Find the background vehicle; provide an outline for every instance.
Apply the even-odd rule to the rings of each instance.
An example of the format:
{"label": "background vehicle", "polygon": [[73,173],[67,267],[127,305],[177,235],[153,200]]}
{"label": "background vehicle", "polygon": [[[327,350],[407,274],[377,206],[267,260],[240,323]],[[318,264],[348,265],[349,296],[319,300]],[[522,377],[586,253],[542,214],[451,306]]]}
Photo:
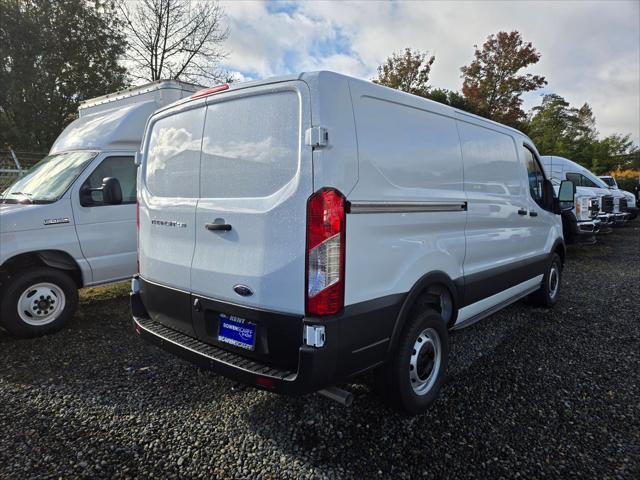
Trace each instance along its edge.
{"label": "background vehicle", "polygon": [[[611,230],[606,225],[610,223],[608,215],[600,212],[601,197],[608,192],[595,187],[581,186],[587,182],[577,180],[574,208],[562,210],[562,218],[564,238],[567,243],[595,243],[597,234],[603,229],[603,234]],[[554,185],[554,189],[557,191],[561,181],[566,179],[565,170],[566,164],[561,157],[542,156],[541,160],[546,173]]]}
{"label": "background vehicle", "polygon": [[191,94],[201,87],[172,81],[161,81],[83,102],[79,109],[79,117],[64,130],[53,145],[48,156],[33,167],[28,173],[6,189],[0,198],[0,324],[14,335],[29,336],[52,332],[60,329],[76,310],[78,288],[126,279],[136,271],[136,169],[134,155],[139,146],[147,119],[158,108]]}
{"label": "background vehicle", "polygon": [[577,163],[565,158],[556,156],[543,156],[542,160],[545,166],[545,170],[549,173],[552,179],[556,179],[557,181],[570,180],[576,185],[576,189],[580,187],[580,192],[586,195],[597,196],[600,203],[600,209],[598,213],[598,219],[600,219],[603,225],[613,225],[625,223],[629,219],[629,214],[626,210],[626,201],[620,202],[626,197],[619,191],[609,189],[608,185],[587,169]]}
{"label": "background vehicle", "polygon": [[[295,395],[323,389],[368,369],[376,368],[379,391],[393,404],[411,413],[421,412],[434,400],[445,376],[448,354],[448,329],[466,326],[529,294],[532,302],[548,307],[557,302],[565,250],[558,204],[531,140],[516,130],[413,95],[329,72],[319,72],[255,82],[220,86],[158,111],[150,118],[142,148],[139,176],[139,274],[132,282],[132,309],[137,332],[148,340],[198,364],[258,388]],[[571,207],[574,191],[570,181],[559,189]],[[169,142],[177,134],[184,142]]]}
{"label": "background vehicle", "polygon": [[625,197],[627,202],[627,211],[630,215],[630,219],[635,219],[638,214],[638,209],[636,196],[631,192],[626,191],[619,188],[617,182],[613,176],[600,176],[599,178],[605,183],[613,190],[617,190],[622,193]]}

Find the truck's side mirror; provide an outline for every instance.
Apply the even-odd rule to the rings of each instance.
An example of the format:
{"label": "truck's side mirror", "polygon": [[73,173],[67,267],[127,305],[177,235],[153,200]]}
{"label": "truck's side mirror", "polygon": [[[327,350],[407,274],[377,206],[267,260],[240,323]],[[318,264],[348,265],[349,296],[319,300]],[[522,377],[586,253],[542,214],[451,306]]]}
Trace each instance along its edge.
{"label": "truck's side mirror", "polygon": [[560,185],[558,195],[558,201],[562,210],[569,210],[574,207],[576,188],[573,182],[568,180],[563,180]]}
{"label": "truck's side mirror", "polygon": [[102,182],[101,191],[102,191],[103,199],[104,204],[113,205],[117,205],[122,203],[122,193],[121,186],[117,178],[111,177],[105,177]]}

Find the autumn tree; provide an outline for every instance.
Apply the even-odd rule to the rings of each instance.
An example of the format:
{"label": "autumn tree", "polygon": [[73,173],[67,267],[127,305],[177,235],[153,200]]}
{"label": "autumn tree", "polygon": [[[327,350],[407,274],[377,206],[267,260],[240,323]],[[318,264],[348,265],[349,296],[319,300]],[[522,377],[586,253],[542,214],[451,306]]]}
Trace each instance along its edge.
{"label": "autumn tree", "polygon": [[228,75],[220,69],[220,61],[226,57],[222,46],[229,34],[229,30],[224,24],[224,12],[218,1],[197,2],[189,0],[139,0],[135,2],[119,0],[119,9],[128,41],[127,58],[131,67],[130,75],[136,80],[151,81],[168,78],[189,81],[196,83],[213,83],[226,79]]}
{"label": "autumn tree", "polygon": [[428,82],[431,68],[435,60],[435,56],[429,56],[427,52],[405,48],[403,53],[394,52],[384,63],[377,68],[378,75],[373,82],[408,93],[424,97],[428,96],[429,88]]}
{"label": "autumn tree", "polygon": [[76,117],[79,102],[126,87],[126,70],[119,63],[125,44],[111,2],[98,0],[90,3],[84,0],[0,0],[0,147],[46,152],[65,126]]}
{"label": "autumn tree", "polygon": [[519,32],[513,31],[509,33],[501,31],[494,35],[489,36],[481,49],[475,46],[474,60],[467,66],[461,67],[463,82],[462,92],[477,113],[483,116],[518,128],[526,118],[526,114],[522,109],[522,94],[526,92],[536,90],[547,83],[544,77],[520,72],[525,68],[538,62],[541,56],[530,42],[524,42]]}

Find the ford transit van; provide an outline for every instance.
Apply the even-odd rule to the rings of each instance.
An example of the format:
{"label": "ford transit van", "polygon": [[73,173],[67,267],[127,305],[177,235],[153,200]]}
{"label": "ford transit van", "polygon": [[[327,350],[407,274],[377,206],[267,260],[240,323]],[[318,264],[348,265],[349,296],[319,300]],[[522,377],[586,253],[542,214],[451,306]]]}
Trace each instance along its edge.
{"label": "ford transit van", "polygon": [[315,72],[255,82],[219,86],[162,109],[150,118],[142,145],[138,182],[139,210],[139,275],[132,280],[132,308],[136,333],[168,351],[236,380],[268,391],[298,395],[323,389],[374,368],[380,392],[389,402],[411,413],[420,413],[434,400],[445,377],[449,351],[448,331],[468,325],[524,297],[547,308],[558,302],[565,251],[559,209],[572,207],[574,189],[571,182],[564,182],[556,199],[532,141],[516,130],[435,102],[364,81],[329,72]]}
{"label": "ford transit van", "polygon": [[69,125],[56,140],[48,155],[0,195],[0,325],[12,334],[25,337],[55,332],[62,328],[75,311],[78,299],[77,289],[130,278],[136,271],[136,169],[134,157],[139,148],[147,119],[158,108],[190,95],[202,87],[175,81],[158,81],[89,100],[80,105],[78,118]]}

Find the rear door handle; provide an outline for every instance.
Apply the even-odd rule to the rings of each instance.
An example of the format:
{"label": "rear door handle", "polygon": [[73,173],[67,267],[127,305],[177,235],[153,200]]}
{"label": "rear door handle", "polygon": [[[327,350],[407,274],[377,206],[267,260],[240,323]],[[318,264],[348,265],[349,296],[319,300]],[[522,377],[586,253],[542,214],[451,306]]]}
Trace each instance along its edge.
{"label": "rear door handle", "polygon": [[535,217],[538,216],[538,213],[534,211],[530,211],[529,214],[531,217]]}
{"label": "rear door handle", "polygon": [[233,227],[229,224],[211,223],[205,223],[205,228],[210,231],[231,231]]}
{"label": "rear door handle", "polygon": [[519,215],[525,215],[527,214],[527,210],[523,209],[519,209],[518,212]]}

